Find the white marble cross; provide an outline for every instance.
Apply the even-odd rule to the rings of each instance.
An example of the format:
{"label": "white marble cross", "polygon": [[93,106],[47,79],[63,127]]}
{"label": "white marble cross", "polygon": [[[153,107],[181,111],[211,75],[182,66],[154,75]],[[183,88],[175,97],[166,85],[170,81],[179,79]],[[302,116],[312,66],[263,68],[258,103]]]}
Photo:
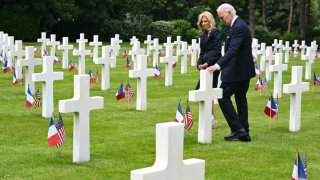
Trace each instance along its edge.
{"label": "white marble cross", "polygon": [[74,49],[73,51],[73,55],[75,56],[79,56],[78,71],[79,74],[86,74],[85,67],[85,56],[89,56],[91,53],[91,51],[90,50],[86,50],[86,45],[85,45],[88,40],[86,39],[84,39],[84,35],[82,32],[80,35],[80,39],[77,39],[77,41],[79,44],[79,49]]}
{"label": "white marble cross", "polygon": [[304,39],[301,43],[300,47],[301,51],[301,60],[305,60],[305,51],[307,47],[305,44],[305,43]]}
{"label": "white marble cross", "polygon": [[137,58],[137,69],[129,70],[129,77],[132,78],[138,78],[137,81],[137,91],[136,106],[136,110],[140,110],[145,111],[147,108],[147,77],[151,77],[154,76],[154,70],[152,69],[147,69],[147,56],[145,55],[138,55]]}
{"label": "white marble cross", "polygon": [[305,79],[307,80],[311,79],[311,69],[312,69],[311,65],[314,63],[315,55],[314,55],[311,47],[307,47],[307,51],[305,57],[304,55],[306,63],[305,69],[306,67],[305,72]]}
{"label": "white marble cross", "polygon": [[309,91],[309,82],[302,82],[302,66],[292,66],[292,70],[291,83],[289,84],[284,84],[283,87],[283,92],[285,93],[289,93],[291,94],[290,101],[290,115],[289,130],[292,132],[300,131],[301,123],[301,96],[302,92],[307,91]]}
{"label": "white marble cross", "polygon": [[108,90],[110,87],[110,68],[109,68],[111,63],[115,63],[116,59],[116,58],[111,56],[110,54],[111,50],[112,50],[110,46],[103,46],[102,49],[102,57],[100,58],[94,58],[94,63],[97,64],[102,64],[102,68],[101,83],[101,90]]}
{"label": "white marble cross", "polygon": [[52,47],[51,48],[50,54],[52,57],[56,56],[56,46],[60,45],[60,41],[56,41],[56,36],[55,34],[51,34],[50,37],[50,41],[47,42],[47,45]]}
{"label": "white marble cross", "polygon": [[190,47],[189,45],[189,49],[191,52],[191,66],[196,66],[197,62],[198,48],[197,44],[197,40],[196,39],[192,39],[192,43]]}
{"label": "white marble cross", "polygon": [[261,43],[260,46],[260,51],[258,52],[260,55],[260,67],[261,71],[265,71],[265,67],[266,61],[265,62],[266,50],[266,43]]}
{"label": "white marble cross", "polygon": [[172,46],[173,48],[174,44],[174,43],[171,42],[171,37],[167,37],[167,42],[162,45],[167,46]]}
{"label": "white marble cross", "polygon": [[206,70],[200,70],[200,86],[199,90],[195,90],[189,91],[189,100],[192,101],[199,101],[199,116],[198,137],[198,142],[203,143],[211,143],[212,141],[212,121],[214,118],[212,114],[212,103],[214,99],[217,99],[222,98],[222,89],[220,88],[212,88],[212,81],[213,77],[211,73]]}
{"label": "white marble cross", "polygon": [[176,39],[176,41],[174,41],[174,45],[176,45],[176,52],[179,52],[180,50],[180,45],[181,45],[183,41],[181,41],[181,36],[177,36]]}
{"label": "white marble cross", "polygon": [[172,122],[166,123],[160,123],[156,125],[156,158],[155,162],[153,166],[141,169],[133,170],[131,172],[131,180],[205,180],[205,162],[204,160],[192,158],[192,159],[183,160],[184,129],[182,123]]}
{"label": "white marble cross", "polygon": [[63,37],[63,41],[62,45],[58,45],[58,49],[61,50],[63,50],[62,64],[62,68],[65,69],[67,69],[69,64],[68,65],[69,61],[69,49],[73,49],[73,45],[69,45],[68,42],[68,37]]}
{"label": "white marble cross", "polygon": [[26,67],[25,80],[25,94],[27,94],[28,88],[28,84],[32,95],[34,92],[34,83],[32,80],[32,74],[34,73],[34,69],[36,65],[42,65],[42,63],[43,63],[41,58],[34,58],[34,47],[32,46],[27,46],[25,52],[26,52],[25,57],[25,59],[18,59],[17,61],[17,65],[22,67],[24,66]]}
{"label": "white marble cross", "polygon": [[155,38],[153,42],[153,45],[151,46],[150,47],[151,52],[153,49],[153,66],[154,68],[157,64],[158,66],[159,54],[160,50],[162,49],[162,45],[159,45],[159,39],[157,38]]}
{"label": "white marble cross", "polygon": [[288,69],[288,65],[286,64],[282,64],[282,58],[283,54],[281,53],[276,53],[275,56],[275,64],[270,66],[270,72],[274,72],[274,86],[273,97],[276,97],[281,98],[282,96],[282,72]]}
{"label": "white marble cross", "polygon": [[166,56],[164,57],[160,57],[160,63],[165,63],[165,86],[172,86],[173,82],[173,71],[172,64],[177,62],[178,61],[178,57],[177,56],[173,56],[173,46],[166,46]]}
{"label": "white marble cross", "polygon": [[274,47],[273,52],[277,52],[278,43],[278,39],[274,39],[274,44],[273,42],[272,47]]}
{"label": "white marble cross", "polygon": [[63,72],[53,72],[53,64],[54,60],[53,56],[44,56],[43,59],[43,69],[41,73],[33,73],[32,76],[32,81],[35,82],[42,82],[43,92],[42,114],[42,117],[46,117],[47,118],[51,117],[53,112],[54,112],[54,91],[53,84],[55,80],[63,80]]}
{"label": "white marble cross", "polygon": [[252,54],[254,58],[255,56],[256,60],[258,59],[257,54],[258,56],[258,47],[259,49],[258,39],[254,38],[252,40]]}
{"label": "white marble cross", "polygon": [[104,98],[96,96],[97,97],[90,97],[89,75],[74,75],[74,95],[72,99],[63,100],[59,100],[59,112],[66,113],[74,112],[74,118],[73,141],[73,162],[82,162],[90,160],[90,141],[89,116],[91,110],[100,109],[104,109]]}
{"label": "white marble cross", "polygon": [[290,41],[286,41],[285,43],[285,47],[283,47],[283,51],[285,51],[285,63],[289,63],[289,54],[292,48],[290,47],[289,42]]}
{"label": "white marble cross", "polygon": [[283,47],[283,40],[279,40],[278,45],[277,43],[277,47],[278,51],[276,51],[280,53],[281,52],[282,53],[284,45]]}
{"label": "white marble cross", "polygon": [[116,68],[116,59],[117,61],[116,57],[119,53],[120,47],[121,46],[116,43],[116,39],[115,38],[111,38],[111,44],[110,42],[111,52],[111,57],[115,57],[115,61],[111,63],[111,67],[110,65],[111,68]]}
{"label": "white marble cross", "polygon": [[268,46],[267,46],[266,50],[265,61],[266,62],[265,69],[266,78],[268,81],[271,80],[272,76],[271,77],[271,73],[269,69],[271,65],[273,60],[274,60],[275,56],[274,56],[272,51],[272,47]]}
{"label": "white marble cross", "polygon": [[132,56],[133,68],[134,69],[138,68],[137,67],[137,56],[139,55],[143,55],[144,53],[144,52],[140,47],[140,43],[139,41],[135,41],[133,46],[132,50],[130,50],[128,54]]}
{"label": "white marble cross", "polygon": [[315,40],[311,42],[311,43],[312,52],[315,56],[317,53],[318,46],[316,41]]}
{"label": "white marble cross", "polygon": [[36,40],[38,41],[37,42],[41,43],[41,55],[43,53],[46,48],[47,43],[48,41],[49,43],[50,39],[46,38],[46,32],[42,32],[41,34],[41,38]]}
{"label": "white marble cross", "polygon": [[188,56],[191,52],[189,49],[188,51],[188,47],[187,42],[181,42],[182,46],[181,50],[177,51],[178,52],[177,54],[181,56],[182,56],[181,61],[181,74],[183,74],[187,73],[187,66],[188,60]]}
{"label": "white marble cross", "polygon": [[93,38],[93,42],[89,42],[89,45],[92,46],[93,46],[93,58],[97,58],[98,56],[98,52],[99,46],[103,45],[101,44],[103,43],[98,40],[99,38],[99,36],[98,35],[94,35]]}
{"label": "white marble cross", "polygon": [[8,34],[4,33],[2,37],[2,41],[0,41],[0,54],[2,52],[3,54],[3,46],[8,44]]}
{"label": "white marble cross", "polygon": [[8,67],[10,67],[10,68],[14,65],[13,61],[13,57],[9,55],[9,52],[15,49],[14,41],[14,37],[13,36],[9,36],[8,39],[8,43],[4,45],[3,46],[3,57],[5,56],[7,57]]}
{"label": "white marble cross", "polygon": [[120,47],[120,43],[124,42],[119,38],[119,34],[115,34],[114,40],[114,44],[118,47],[117,51],[115,52],[115,56],[118,56],[119,54]]}
{"label": "white marble cross", "polygon": [[147,40],[143,41],[145,42],[143,43],[147,45],[147,53],[146,51],[147,56],[150,56],[150,47],[152,46],[153,40],[151,39],[151,35],[147,35]]}
{"label": "white marble cross", "polygon": [[24,57],[26,53],[25,50],[22,50],[22,41],[20,40],[16,40],[15,42],[15,46],[14,50],[13,50],[9,52],[9,57],[10,55],[13,59],[14,60],[15,58],[13,57],[16,57],[15,63],[15,69],[16,77],[17,79],[21,79],[22,77],[22,67],[17,65],[17,61],[18,59],[22,59],[23,55]]}
{"label": "white marble cross", "polygon": [[301,46],[298,44],[298,40],[294,40],[294,44],[292,45],[293,49],[293,53],[294,57],[297,57],[298,53],[298,48]]}
{"label": "white marble cross", "polygon": [[136,37],[137,36],[133,36],[130,40],[130,45],[134,45],[134,42],[139,41]]}

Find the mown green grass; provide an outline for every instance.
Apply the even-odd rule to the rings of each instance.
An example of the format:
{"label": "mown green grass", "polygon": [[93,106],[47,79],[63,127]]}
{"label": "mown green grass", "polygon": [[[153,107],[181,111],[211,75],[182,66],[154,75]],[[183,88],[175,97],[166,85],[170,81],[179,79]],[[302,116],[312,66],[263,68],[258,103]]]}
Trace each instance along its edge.
{"label": "mown green grass", "polygon": [[[47,145],[47,135],[49,120],[41,117],[41,109],[35,110],[26,110],[25,103],[24,86],[11,87],[12,74],[0,74],[0,178],[13,179],[108,179],[117,180],[130,179],[130,171],[136,169],[152,166],[155,160],[155,124],[163,122],[169,122],[174,119],[178,101],[181,99],[181,104],[184,112],[189,91],[194,89],[199,77],[199,73],[196,68],[189,65],[187,74],[180,75],[180,63],[178,63],[173,76],[173,87],[164,87],[164,64],[160,65],[162,72],[162,79],[147,78],[147,111],[135,111],[135,97],[129,102],[115,100],[115,94],[120,82],[129,82],[136,92],[136,79],[128,78],[128,73],[125,69],[125,60],[121,56],[124,49],[130,49],[126,42],[121,48],[120,55],[117,59],[117,69],[111,69],[111,88],[107,91],[101,91],[100,85],[91,85],[90,90],[90,96],[104,96],[104,110],[95,110],[90,113],[90,130],[91,158],[89,162],[76,164],[72,163],[73,113],[62,113],[66,131],[66,141],[60,149],[61,156],[56,148],[54,148],[54,159],[51,155],[52,151]],[[273,89],[273,81],[269,81],[269,86],[267,92],[261,94],[253,90],[257,79],[252,79],[248,94],[249,110],[249,118],[252,139],[251,143],[233,142],[227,142],[222,138],[230,132],[229,128],[218,105],[216,108],[216,116],[218,120],[218,127],[212,131],[212,144],[201,144],[197,143],[198,123],[198,114],[199,102],[189,102],[194,121],[194,125],[190,131],[185,131],[184,144],[184,159],[195,158],[204,159],[206,163],[206,172],[205,176],[207,180],[218,179],[290,179],[292,171],[296,148],[298,146],[301,154],[308,153],[308,174],[310,179],[315,179],[319,173],[320,165],[319,139],[320,131],[320,115],[319,111],[320,87],[313,87],[310,80],[310,91],[302,94],[301,131],[295,133],[289,132],[290,95],[286,94],[279,100],[279,120],[270,120],[263,112],[268,98]],[[78,73],[70,72],[61,68],[61,65],[54,65],[55,71],[64,71],[64,81],[54,81],[54,100],[55,114],[58,114],[58,100],[73,98],[73,75]],[[289,83],[291,79],[291,65],[306,64],[297,58],[290,58],[289,70],[283,73],[283,83]],[[101,76],[101,66],[94,64],[91,58],[87,57],[86,62],[86,73],[91,68],[95,74],[97,68]],[[312,71],[320,73],[319,59],[315,60]],[[41,83],[37,83],[36,87],[42,92]],[[41,66],[37,66],[36,72],[41,72]],[[76,58],[72,56],[70,50],[70,59],[75,60]],[[40,45],[33,43],[29,43],[27,45]]]}

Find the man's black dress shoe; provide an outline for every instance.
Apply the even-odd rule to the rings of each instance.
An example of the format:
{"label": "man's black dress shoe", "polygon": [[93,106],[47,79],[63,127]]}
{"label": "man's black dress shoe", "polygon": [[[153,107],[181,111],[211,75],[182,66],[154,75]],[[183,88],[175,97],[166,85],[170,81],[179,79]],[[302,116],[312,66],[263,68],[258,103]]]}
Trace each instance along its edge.
{"label": "man's black dress shoe", "polygon": [[239,135],[238,139],[241,141],[246,142],[250,142],[251,140],[251,138],[248,132],[246,136],[242,136],[240,137]]}
{"label": "man's black dress shoe", "polygon": [[228,135],[223,138],[227,141],[230,141],[237,140],[241,137],[247,136],[248,134],[244,128],[242,128],[234,132],[232,132]]}

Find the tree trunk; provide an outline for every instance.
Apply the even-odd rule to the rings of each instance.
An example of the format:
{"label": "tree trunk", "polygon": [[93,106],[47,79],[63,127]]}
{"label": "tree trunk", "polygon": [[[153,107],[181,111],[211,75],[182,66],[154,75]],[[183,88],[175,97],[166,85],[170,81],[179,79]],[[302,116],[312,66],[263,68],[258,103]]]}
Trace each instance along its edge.
{"label": "tree trunk", "polygon": [[262,0],[262,16],[263,26],[266,27],[267,26],[266,19],[266,0]]}
{"label": "tree trunk", "polygon": [[252,37],[255,37],[255,0],[249,0],[249,26],[251,33]]}
{"label": "tree trunk", "polygon": [[306,0],[300,0],[300,36],[301,40],[305,40],[305,8]]}
{"label": "tree trunk", "polygon": [[310,23],[310,12],[311,4],[311,0],[306,0],[305,7],[305,23],[306,25]]}
{"label": "tree trunk", "polygon": [[292,28],[292,21],[294,9],[294,0],[290,0],[290,12],[289,16],[288,25],[287,33],[290,33]]}

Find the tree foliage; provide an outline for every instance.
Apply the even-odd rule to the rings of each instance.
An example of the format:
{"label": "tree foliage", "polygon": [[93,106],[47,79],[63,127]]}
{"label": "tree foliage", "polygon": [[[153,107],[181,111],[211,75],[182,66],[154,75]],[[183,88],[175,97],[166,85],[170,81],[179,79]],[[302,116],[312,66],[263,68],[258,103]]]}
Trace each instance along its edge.
{"label": "tree foliage", "polygon": [[[227,1],[219,0],[214,1],[208,0],[101,0],[34,0],[30,1],[22,0],[0,0],[0,18],[2,22],[0,25],[1,30],[9,32],[11,34],[24,40],[35,40],[39,35],[41,31],[45,31],[57,34],[58,38],[62,36],[69,36],[71,40],[77,39],[80,32],[86,33],[86,37],[92,37],[91,35],[97,34],[102,36],[107,40],[116,33],[126,40],[130,38],[134,35],[138,37],[145,38],[147,33],[157,33],[154,27],[159,22],[177,22],[177,20],[182,20],[187,21],[183,36],[192,37],[192,33],[197,34],[197,28],[196,24],[198,15],[204,11],[209,11],[214,14],[216,21],[218,27],[224,27],[220,23],[216,14],[216,10],[218,6]],[[305,36],[306,40],[318,39],[319,34],[320,14],[318,10],[319,8],[320,0],[292,0],[293,7],[290,30],[288,31],[290,15],[290,0],[285,1],[271,0],[256,1],[254,0],[228,0],[227,2],[234,5],[238,15],[242,17],[252,28],[253,32],[262,30],[261,25],[265,28],[269,37],[285,37],[291,39],[301,38]],[[24,37],[21,35],[24,29],[29,34]],[[173,28],[172,33],[178,32],[180,27],[177,29]],[[256,32],[256,37],[261,36],[261,32]],[[255,11],[250,11],[251,7],[255,7]],[[188,33],[186,28],[190,28]]]}

